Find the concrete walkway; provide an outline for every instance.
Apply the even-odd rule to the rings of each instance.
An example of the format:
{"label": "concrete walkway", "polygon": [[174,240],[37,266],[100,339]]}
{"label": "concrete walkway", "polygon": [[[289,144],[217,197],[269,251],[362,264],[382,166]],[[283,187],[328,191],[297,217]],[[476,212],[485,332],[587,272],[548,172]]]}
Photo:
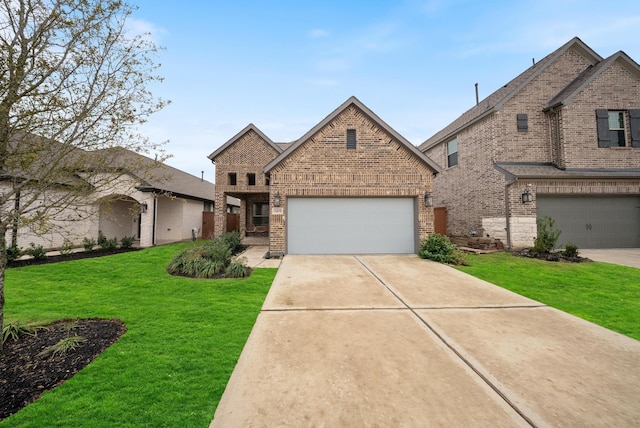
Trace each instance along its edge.
{"label": "concrete walkway", "polygon": [[432,426],[436,427],[563,426],[640,427],[640,346],[639,342],[472,277],[452,268],[410,256],[286,256],[214,416],[211,427],[280,426]]}
{"label": "concrete walkway", "polygon": [[640,268],[640,248],[625,248],[621,249],[579,249],[579,255],[588,258],[592,260],[633,267]]}
{"label": "concrete walkway", "polygon": [[250,246],[247,250],[237,256],[237,258],[244,258],[248,267],[252,268],[279,268],[282,259],[266,259],[264,258],[268,250],[268,246]]}

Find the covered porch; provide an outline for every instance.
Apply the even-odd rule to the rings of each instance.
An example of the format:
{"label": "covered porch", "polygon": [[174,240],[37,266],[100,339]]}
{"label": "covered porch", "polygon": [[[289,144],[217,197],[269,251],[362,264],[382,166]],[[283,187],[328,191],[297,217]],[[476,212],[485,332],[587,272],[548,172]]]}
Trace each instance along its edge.
{"label": "covered porch", "polygon": [[[240,200],[239,221],[239,231],[243,239],[247,239],[251,242],[255,241],[257,244],[246,244],[249,245],[268,245],[269,229],[269,218],[270,214],[269,203],[269,192],[225,192],[221,194],[222,200],[226,200],[227,195]],[[216,236],[220,235],[226,230],[226,204],[218,204],[216,199]]]}

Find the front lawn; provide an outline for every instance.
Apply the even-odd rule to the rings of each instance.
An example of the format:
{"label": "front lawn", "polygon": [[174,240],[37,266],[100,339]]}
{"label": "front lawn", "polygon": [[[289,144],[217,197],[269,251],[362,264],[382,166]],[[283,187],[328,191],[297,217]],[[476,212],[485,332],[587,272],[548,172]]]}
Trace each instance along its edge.
{"label": "front lawn", "polygon": [[207,427],[210,421],[275,275],[277,269],[255,269],[250,278],[211,280],[169,276],[165,271],[169,261],[182,250],[195,244],[185,243],[99,258],[7,270],[6,278],[5,323],[13,320],[46,322],[62,318],[119,318],[126,324],[128,331],[120,340],[74,377],[1,423],[0,427],[69,427],[73,426],[92,427]]}
{"label": "front lawn", "polygon": [[467,255],[468,266],[457,267],[462,271],[497,285],[631,337],[640,340],[640,269],[599,262],[582,263],[550,262],[513,256],[507,252],[482,255]]}

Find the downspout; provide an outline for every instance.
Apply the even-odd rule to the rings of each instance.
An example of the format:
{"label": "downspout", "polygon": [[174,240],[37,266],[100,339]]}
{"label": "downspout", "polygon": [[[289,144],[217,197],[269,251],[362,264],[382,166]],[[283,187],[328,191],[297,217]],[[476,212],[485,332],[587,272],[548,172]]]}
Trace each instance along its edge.
{"label": "downspout", "polygon": [[156,246],[156,234],[157,214],[157,196],[154,196],[153,210],[152,231],[152,246]]}
{"label": "downspout", "polygon": [[517,178],[511,181],[510,181],[505,184],[505,214],[506,226],[507,246],[508,250],[512,248],[511,236],[510,217],[510,212],[509,191],[509,187],[516,182],[517,182]]}

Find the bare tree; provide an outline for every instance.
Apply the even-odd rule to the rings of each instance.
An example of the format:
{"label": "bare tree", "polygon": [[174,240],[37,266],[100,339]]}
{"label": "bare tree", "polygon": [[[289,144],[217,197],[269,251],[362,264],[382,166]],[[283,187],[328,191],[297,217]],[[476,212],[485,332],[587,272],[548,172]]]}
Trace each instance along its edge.
{"label": "bare tree", "polygon": [[147,35],[129,35],[125,24],[135,7],[121,0],[0,0],[0,327],[4,326],[4,280],[7,263],[7,235],[18,226],[41,230],[52,226],[57,215],[71,209],[82,217],[83,208],[93,204],[91,197],[113,184],[113,173],[124,173],[145,167],[137,156],[121,156],[122,148],[139,153],[163,153],[162,148],[151,143],[138,132],[138,127],[149,115],[162,108],[167,102],[156,98],[148,89],[148,83],[162,80],[155,74],[159,65],[154,61],[157,48]]}

